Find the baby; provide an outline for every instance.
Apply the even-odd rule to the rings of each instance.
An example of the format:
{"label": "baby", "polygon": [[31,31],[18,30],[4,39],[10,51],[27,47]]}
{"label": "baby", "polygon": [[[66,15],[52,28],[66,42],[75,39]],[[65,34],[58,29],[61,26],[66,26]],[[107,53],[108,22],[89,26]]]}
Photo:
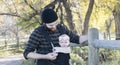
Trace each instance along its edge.
{"label": "baby", "polygon": [[59,43],[61,47],[68,47],[70,43],[70,39],[68,35],[64,34],[60,36],[59,39]]}
{"label": "baby", "polygon": [[66,53],[70,53],[71,51],[70,46],[69,48],[70,40],[70,39],[68,35],[64,34],[60,36],[59,37],[59,41],[60,47],[55,47],[55,52]]}

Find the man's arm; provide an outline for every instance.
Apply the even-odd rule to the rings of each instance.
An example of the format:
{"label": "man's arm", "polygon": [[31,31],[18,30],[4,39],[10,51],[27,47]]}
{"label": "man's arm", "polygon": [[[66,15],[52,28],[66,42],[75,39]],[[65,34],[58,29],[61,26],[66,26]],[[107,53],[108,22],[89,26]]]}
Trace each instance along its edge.
{"label": "man's arm", "polygon": [[38,30],[34,30],[30,36],[27,44],[26,43],[26,47],[23,54],[26,60],[27,59],[47,59],[52,60],[56,59],[57,53],[53,53],[43,54],[39,54],[34,52],[35,50],[36,49],[37,49],[40,43],[39,42],[40,37],[39,36],[40,34]]}
{"label": "man's arm", "polygon": [[55,60],[58,54],[57,53],[53,53],[43,54],[39,54],[34,52],[30,52],[27,56],[27,58],[34,59],[46,59],[51,60]]}
{"label": "man's arm", "polygon": [[86,35],[81,35],[79,38],[79,43],[81,43],[81,44],[86,41],[88,41],[88,36]]}
{"label": "man's arm", "polygon": [[80,35],[74,34],[74,33],[67,29],[67,27],[63,27],[65,31],[65,32],[70,38],[70,42],[77,43],[77,44],[81,44],[86,41],[88,41],[88,36],[87,35],[83,35],[79,36]]}

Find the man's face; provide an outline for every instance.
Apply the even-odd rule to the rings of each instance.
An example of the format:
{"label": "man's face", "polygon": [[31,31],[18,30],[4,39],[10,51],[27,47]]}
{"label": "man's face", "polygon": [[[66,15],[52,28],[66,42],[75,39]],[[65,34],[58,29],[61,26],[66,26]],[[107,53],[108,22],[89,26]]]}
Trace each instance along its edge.
{"label": "man's face", "polygon": [[51,23],[46,23],[47,28],[51,30],[51,31],[55,31],[57,28],[58,23],[57,20]]}

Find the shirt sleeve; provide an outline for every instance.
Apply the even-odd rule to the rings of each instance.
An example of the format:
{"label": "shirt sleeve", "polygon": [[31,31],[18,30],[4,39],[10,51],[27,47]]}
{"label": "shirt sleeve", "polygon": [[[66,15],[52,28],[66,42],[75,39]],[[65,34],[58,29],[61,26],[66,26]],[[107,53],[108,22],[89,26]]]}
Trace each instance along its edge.
{"label": "shirt sleeve", "polygon": [[30,36],[28,41],[25,47],[25,49],[23,55],[25,59],[28,59],[27,56],[30,52],[34,52],[36,48],[37,49],[38,48],[39,38],[39,34],[37,30],[34,30]]}
{"label": "shirt sleeve", "polygon": [[78,35],[73,33],[73,32],[69,30],[67,29],[69,28],[65,27],[64,26],[65,32],[70,38],[70,42],[72,42],[78,44],[79,44],[79,36]]}

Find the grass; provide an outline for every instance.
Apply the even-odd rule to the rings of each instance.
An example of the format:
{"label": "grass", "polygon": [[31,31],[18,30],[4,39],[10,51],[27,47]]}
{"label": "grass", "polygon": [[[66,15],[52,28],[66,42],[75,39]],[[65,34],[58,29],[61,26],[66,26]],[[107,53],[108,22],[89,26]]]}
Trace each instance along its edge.
{"label": "grass", "polygon": [[[6,48],[3,43],[2,46],[3,45],[2,47],[0,43],[0,57],[1,58],[12,55],[21,54],[23,53],[23,49],[25,45],[25,42],[22,42],[21,44],[21,41],[19,45],[20,49],[17,49],[17,44],[11,44],[11,46],[9,42],[8,41],[9,46],[8,44]],[[1,41],[0,41],[1,44],[2,43]],[[13,42],[15,42],[14,40]]]}
{"label": "grass", "polygon": [[[24,60],[22,64],[20,65],[35,65],[34,61],[32,60]],[[73,59],[72,61],[72,65],[88,65],[86,61],[86,63],[84,62],[79,62],[79,61],[78,59],[76,63]]]}
{"label": "grass", "polygon": [[34,60],[28,59],[30,60],[24,60],[22,64],[20,65],[35,65]]}
{"label": "grass", "polygon": [[100,65],[120,65],[120,59],[114,59],[116,60],[108,61],[100,63]]}
{"label": "grass", "polygon": [[1,50],[0,53],[0,58],[3,58],[11,55],[15,55],[22,54],[23,53],[23,49],[18,49],[20,50],[16,49],[11,49],[9,50]]}

